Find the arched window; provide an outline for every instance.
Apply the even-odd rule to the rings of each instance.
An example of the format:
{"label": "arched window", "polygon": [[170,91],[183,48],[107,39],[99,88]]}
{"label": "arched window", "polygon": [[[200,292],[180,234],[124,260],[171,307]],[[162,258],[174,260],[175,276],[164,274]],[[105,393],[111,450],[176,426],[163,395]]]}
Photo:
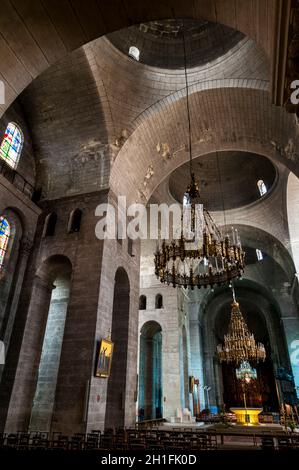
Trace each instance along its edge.
{"label": "arched window", "polygon": [[133,241],[129,236],[128,241],[128,247],[127,245],[128,250],[128,254],[132,257],[134,256],[133,249]]}
{"label": "arched window", "polygon": [[139,299],[139,310],[146,310],[147,300],[145,295],[141,295]]}
{"label": "arched window", "polygon": [[163,298],[161,294],[157,294],[155,300],[155,307],[156,309],[160,309],[163,308]]}
{"label": "arched window", "polygon": [[10,235],[10,226],[6,218],[2,217],[0,217],[0,270],[2,269],[4,264],[5,256],[7,252],[8,243]]}
{"label": "arched window", "polygon": [[135,46],[131,46],[129,49],[129,56],[130,56],[137,61],[139,61],[140,55],[140,50]]}
{"label": "arched window", "polygon": [[259,180],[257,183],[258,188],[259,190],[260,196],[262,196],[266,194],[267,192],[267,188],[263,180]]}
{"label": "arched window", "polygon": [[57,215],[55,212],[51,212],[46,218],[45,223],[43,236],[45,237],[49,236],[53,236],[55,235],[55,231],[57,219]]}
{"label": "arched window", "polygon": [[12,169],[16,168],[18,163],[22,148],[23,142],[23,135],[21,129],[14,123],[10,122],[7,127],[1,144],[0,151],[0,156]]}
{"label": "arched window", "polygon": [[187,194],[185,193],[183,197],[183,206],[187,206],[189,203],[189,198]]}
{"label": "arched window", "polygon": [[261,250],[260,249],[256,249],[256,254],[258,262],[259,261],[263,260],[263,254]]}
{"label": "arched window", "polygon": [[82,212],[81,210],[77,208],[71,212],[69,219],[68,228],[68,233],[70,233],[79,232],[80,230],[82,214]]}

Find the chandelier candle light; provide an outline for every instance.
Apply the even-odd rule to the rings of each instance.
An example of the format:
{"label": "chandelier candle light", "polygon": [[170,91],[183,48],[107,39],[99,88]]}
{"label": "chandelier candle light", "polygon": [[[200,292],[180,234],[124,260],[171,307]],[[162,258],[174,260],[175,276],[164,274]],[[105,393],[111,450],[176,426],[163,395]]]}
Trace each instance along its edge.
{"label": "chandelier candle light", "polygon": [[217,354],[220,362],[234,363],[239,364],[244,363],[244,361],[256,361],[254,362],[264,361],[266,357],[266,353],[264,345],[261,343],[256,343],[254,336],[249,330],[239,307],[239,303],[235,301],[235,295],[232,304],[231,316],[227,334],[224,337],[224,345],[220,344],[217,347]]}

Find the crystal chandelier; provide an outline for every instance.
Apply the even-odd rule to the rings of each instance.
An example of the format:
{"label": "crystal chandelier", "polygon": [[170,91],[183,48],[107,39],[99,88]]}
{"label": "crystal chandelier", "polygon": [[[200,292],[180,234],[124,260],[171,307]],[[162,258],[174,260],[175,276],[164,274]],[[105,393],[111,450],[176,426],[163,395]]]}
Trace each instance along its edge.
{"label": "crystal chandelier", "polygon": [[266,357],[266,353],[264,345],[261,343],[256,343],[254,336],[249,330],[241,312],[239,306],[234,297],[232,305],[231,316],[227,334],[224,337],[224,345],[220,344],[217,347],[217,354],[220,362],[235,363],[239,364],[245,361],[264,361]]}
{"label": "crystal chandelier", "polygon": [[190,229],[187,236],[183,227],[187,225],[182,215],[180,236],[168,243],[164,240],[157,248],[155,255],[155,273],[161,282],[176,287],[205,287],[224,284],[242,276],[245,265],[245,256],[237,230],[232,229],[231,235],[223,236],[208,211],[199,204],[199,188],[192,169],[192,149],[191,128],[186,58],[185,35],[183,35],[184,41],[185,74],[187,111],[189,135],[189,149],[190,181],[185,193],[184,200],[189,213]]}

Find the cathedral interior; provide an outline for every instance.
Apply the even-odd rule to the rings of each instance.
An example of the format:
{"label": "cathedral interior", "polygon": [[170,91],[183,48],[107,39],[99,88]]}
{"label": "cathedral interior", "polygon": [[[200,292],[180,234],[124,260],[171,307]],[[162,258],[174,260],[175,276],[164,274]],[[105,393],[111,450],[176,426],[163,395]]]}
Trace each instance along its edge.
{"label": "cathedral interior", "polygon": [[[299,2],[276,0],[229,1],[173,0],[162,2],[154,0],[96,1],[4,0],[0,13],[0,79],[3,90],[0,115],[0,436],[38,435],[90,435],[96,430],[137,429],[152,425],[210,426],[224,419],[233,419],[232,409],[259,410],[258,427],[269,423],[281,432],[298,427],[299,391]],[[209,268],[209,275],[193,274],[192,262],[189,283],[185,271],[175,278],[185,280],[182,286],[174,280],[175,263],[165,271],[162,253],[155,268],[155,254],[165,246],[147,233],[138,238],[122,236],[119,224],[115,237],[96,235],[103,213],[99,207],[111,207],[120,214],[119,198],[126,199],[126,207],[143,206],[149,219],[151,205],[188,206],[185,199],[191,168],[198,186],[200,204],[223,238],[219,247],[231,242],[238,273],[226,265],[224,250],[214,256],[216,275],[205,254],[202,269]],[[248,339],[237,362],[226,359],[234,311]],[[256,356],[246,356],[249,341]],[[211,274],[217,281],[202,285]],[[133,213],[127,212],[122,220],[131,221]],[[245,421],[250,424],[250,415],[245,411]],[[211,253],[213,237],[207,241]],[[249,427],[240,425],[241,433]],[[228,275],[223,283],[220,274]]]}

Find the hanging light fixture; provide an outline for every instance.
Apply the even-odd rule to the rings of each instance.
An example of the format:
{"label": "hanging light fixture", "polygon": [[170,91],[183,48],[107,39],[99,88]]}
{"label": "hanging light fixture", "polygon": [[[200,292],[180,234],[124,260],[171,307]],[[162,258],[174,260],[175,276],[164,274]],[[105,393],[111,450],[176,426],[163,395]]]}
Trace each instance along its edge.
{"label": "hanging light fixture", "polygon": [[191,236],[186,236],[183,229],[184,221],[182,216],[180,237],[167,243],[164,239],[163,244],[158,244],[155,256],[155,273],[161,282],[176,287],[190,287],[191,289],[225,284],[234,279],[242,276],[245,264],[245,256],[237,230],[233,229],[230,235],[223,236],[207,210],[199,204],[200,200],[199,189],[192,166],[192,150],[191,127],[186,55],[185,32],[183,38],[185,67],[186,99],[188,123],[189,149],[190,181],[184,196],[184,202],[190,218]]}
{"label": "hanging light fixture", "polygon": [[264,361],[266,357],[266,353],[264,345],[260,342],[256,343],[254,336],[249,330],[248,327],[240,310],[239,305],[235,298],[234,289],[233,291],[233,300],[231,312],[231,316],[227,334],[224,337],[224,344],[219,344],[217,347],[217,354],[220,361],[221,362],[241,364],[245,361],[256,361],[254,362]]}
{"label": "hanging light fixture", "polygon": [[242,361],[240,365],[236,370],[236,378],[239,380],[248,384],[252,380],[256,380],[257,378],[257,373],[256,369],[252,368],[249,362],[247,361]]}

